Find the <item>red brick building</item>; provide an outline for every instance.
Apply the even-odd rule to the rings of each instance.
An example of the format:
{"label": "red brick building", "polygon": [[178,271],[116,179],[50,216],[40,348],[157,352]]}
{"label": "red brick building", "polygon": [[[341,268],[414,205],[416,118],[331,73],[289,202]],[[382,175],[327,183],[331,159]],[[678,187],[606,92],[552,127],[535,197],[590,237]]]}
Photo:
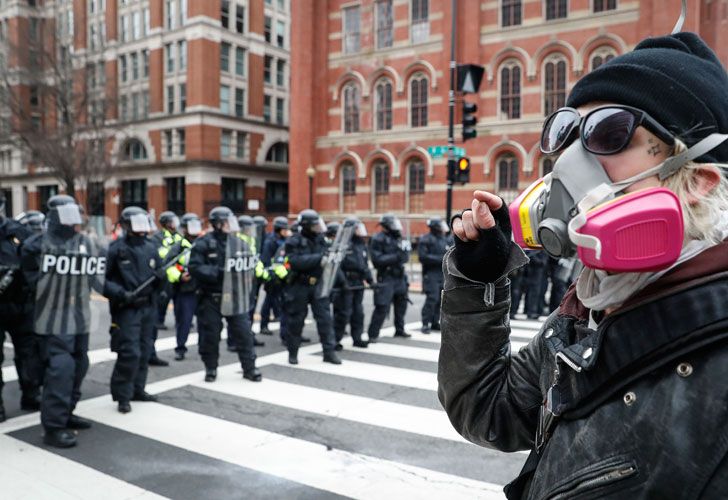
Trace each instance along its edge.
{"label": "red brick building", "polygon": [[[430,215],[445,215],[446,160],[430,158],[426,147],[447,144],[451,0],[300,0],[292,4],[292,56],[291,123],[290,208],[293,213],[308,206],[308,172],[313,174],[313,206],[329,219],[352,213],[372,222],[383,212],[392,211],[411,222],[412,232],[422,231],[422,222]],[[499,192],[507,200],[551,168],[551,161],[540,156],[538,140],[544,117],[563,104],[569,90],[582,75],[611,57],[629,50],[645,37],[671,33],[680,12],[680,0],[458,0],[456,53],[458,62],[479,64],[487,69],[478,96],[467,96],[479,106],[478,138],[463,143],[472,162],[471,184],[455,187],[454,208],[467,207],[474,187]],[[728,65],[728,0],[691,0],[684,29],[700,33]],[[460,137],[459,110],[456,114],[456,137]]]}
{"label": "red brick building", "polygon": [[[165,210],[206,214],[211,207],[222,203],[241,213],[287,214],[288,193],[289,49],[290,0],[0,0],[0,45],[21,43],[36,26],[74,60],[83,60],[86,80],[108,104],[106,119],[116,134],[109,150],[114,166],[112,176],[89,192],[89,212],[113,222],[125,205],[140,205],[158,213]],[[20,152],[0,143],[0,186],[12,197],[11,212],[43,208],[47,198],[63,189],[59,181]],[[3,61],[3,70],[12,71],[27,64],[25,60]],[[44,113],[44,103],[30,103]]]}

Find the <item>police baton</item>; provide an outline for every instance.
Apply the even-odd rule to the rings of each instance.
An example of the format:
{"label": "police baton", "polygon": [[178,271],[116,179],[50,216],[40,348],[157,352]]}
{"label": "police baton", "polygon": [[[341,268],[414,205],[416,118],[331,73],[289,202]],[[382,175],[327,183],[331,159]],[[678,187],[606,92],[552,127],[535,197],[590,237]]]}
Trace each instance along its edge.
{"label": "police baton", "polygon": [[342,288],[332,288],[332,292],[348,291],[369,290],[374,290],[381,287],[382,285],[375,283],[368,286],[364,285]]}

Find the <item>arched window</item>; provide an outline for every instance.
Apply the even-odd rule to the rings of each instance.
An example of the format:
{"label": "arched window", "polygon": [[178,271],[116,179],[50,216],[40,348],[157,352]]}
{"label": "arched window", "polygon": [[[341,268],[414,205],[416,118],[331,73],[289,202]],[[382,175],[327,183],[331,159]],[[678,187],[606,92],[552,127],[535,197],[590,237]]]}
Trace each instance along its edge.
{"label": "arched window", "polygon": [[390,130],[392,127],[392,84],[389,80],[383,79],[378,82],[375,89],[376,99],[376,130]]}
{"label": "arched window", "polygon": [[501,69],[500,75],[501,77],[501,87],[500,91],[501,103],[501,111],[506,119],[518,119],[521,115],[521,68],[514,62],[507,62]]}
{"label": "arched window", "polygon": [[544,69],[544,110],[546,117],[565,105],[566,97],[566,62],[562,59],[553,59],[546,62]]}
{"label": "arched window", "polygon": [[542,177],[552,172],[553,171],[554,163],[554,159],[550,157],[543,157],[541,160],[541,175]]}
{"label": "arched window", "polygon": [[360,101],[360,91],[357,85],[353,84],[349,84],[344,87],[343,92],[344,118],[344,133],[353,133],[359,131]]}
{"label": "arched window", "polygon": [[375,213],[381,213],[386,212],[389,208],[389,166],[385,163],[381,161],[375,163],[373,169],[374,194],[375,196],[374,202]]}
{"label": "arched window", "polygon": [[496,193],[504,199],[508,203],[514,200],[518,194],[518,185],[519,167],[517,158],[512,153],[507,153],[498,157],[496,162],[497,168],[497,186]]}
{"label": "arched window", "polygon": [[600,66],[616,57],[615,51],[610,47],[604,47],[596,50],[592,55],[590,65],[591,70],[595,70]]}
{"label": "arched window", "polygon": [[522,25],[522,4],[521,0],[502,0],[501,7],[501,23],[503,27]]}
{"label": "arched window", "polygon": [[149,159],[147,153],[145,146],[139,140],[135,139],[131,139],[125,143],[122,152],[122,159],[126,161],[141,161]]}
{"label": "arched window", "polygon": [[419,74],[413,77],[410,82],[411,123],[411,127],[420,127],[427,126],[428,120],[428,80],[426,76]]}
{"label": "arched window", "polygon": [[356,168],[351,162],[345,162],[341,168],[342,191],[343,197],[343,211],[346,213],[353,213],[356,209]]}
{"label": "arched window", "polygon": [[425,166],[422,160],[418,158],[413,160],[408,164],[409,184],[409,213],[423,213],[425,204]]}
{"label": "arched window", "polygon": [[267,152],[265,162],[281,163],[288,163],[288,143],[279,142],[274,144]]}
{"label": "arched window", "polygon": [[547,20],[558,19],[567,17],[568,4],[568,0],[545,0],[545,19]]}

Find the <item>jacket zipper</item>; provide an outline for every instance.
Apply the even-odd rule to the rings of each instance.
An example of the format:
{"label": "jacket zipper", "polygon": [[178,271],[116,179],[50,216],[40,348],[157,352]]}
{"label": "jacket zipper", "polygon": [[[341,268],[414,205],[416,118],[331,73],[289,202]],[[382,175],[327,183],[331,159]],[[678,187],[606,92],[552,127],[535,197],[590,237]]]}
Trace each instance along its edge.
{"label": "jacket zipper", "polygon": [[608,472],[594,478],[586,480],[577,484],[574,488],[566,492],[563,492],[551,497],[550,500],[556,500],[582,493],[589,490],[595,489],[603,485],[611,483],[630,476],[634,474],[637,468],[631,464]]}

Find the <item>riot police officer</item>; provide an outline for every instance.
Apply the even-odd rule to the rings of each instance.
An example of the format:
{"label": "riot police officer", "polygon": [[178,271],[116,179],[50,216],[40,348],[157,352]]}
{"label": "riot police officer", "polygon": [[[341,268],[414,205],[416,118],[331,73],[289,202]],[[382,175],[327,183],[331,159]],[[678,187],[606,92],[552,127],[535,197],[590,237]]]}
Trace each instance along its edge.
{"label": "riot police officer", "polygon": [[[20,246],[33,235],[27,227],[14,220],[5,217],[4,213],[5,197],[0,189],[0,366],[4,360],[3,345],[6,331],[11,338],[14,352],[14,360],[22,393],[20,405],[22,410],[35,411],[40,407],[39,399],[40,370],[37,350],[33,332],[33,302],[20,269]],[[0,370],[0,422],[5,421],[5,411],[2,398],[2,374]]]}
{"label": "riot police officer", "polygon": [[226,207],[215,207],[209,214],[208,218],[213,230],[198,239],[192,248],[189,266],[190,274],[199,282],[197,316],[199,339],[199,352],[205,367],[205,382],[216,381],[219,358],[219,345],[223,317],[226,321],[228,334],[233,339],[243,371],[244,378],[256,382],[262,379],[261,373],[255,366],[254,340],[247,312],[257,256],[253,248],[236,234],[240,228],[231,210]]}
{"label": "riot police officer", "polygon": [[191,248],[195,239],[202,233],[202,223],[199,217],[194,213],[185,213],[180,220],[180,233],[183,239],[169,248],[168,256],[176,261],[176,264],[167,269],[167,280],[171,284],[174,307],[177,345],[175,349],[175,360],[179,361],[183,360],[187,351],[186,345],[197,304],[197,281],[190,275],[188,267]]}
{"label": "riot police officer", "polygon": [[366,348],[369,344],[362,337],[364,322],[363,300],[364,292],[364,286],[373,284],[373,278],[369,265],[368,250],[364,239],[367,235],[366,228],[362,222],[354,216],[345,220],[344,227],[353,226],[355,229],[349,247],[341,264],[341,269],[345,280],[341,289],[334,300],[334,327],[336,340],[338,346],[344,336],[347,324],[351,324],[351,334],[354,347]]}
{"label": "riot police officer", "polygon": [[125,413],[131,411],[130,401],[156,401],[157,397],[145,392],[149,361],[154,341],[156,310],[153,294],[160,280],[164,278],[161,258],[155,245],[147,236],[151,228],[147,212],[141,208],[132,206],[124,209],[121,214],[120,224],[124,231],[124,236],[111,243],[109,247],[104,295],[109,298],[111,316],[110,341],[112,351],[117,353],[117,359],[112,373],[110,387],[113,400],[118,402],[118,412]]}
{"label": "riot police officer", "polygon": [[271,310],[276,318],[281,319],[281,306],[282,280],[279,275],[285,270],[284,279],[287,274],[287,270],[277,267],[273,268],[275,258],[283,247],[287,238],[291,235],[287,218],[280,215],[273,220],[273,232],[271,237],[265,240],[261,253],[261,261],[267,267],[271,267],[271,281],[276,281],[265,288],[266,292],[265,298],[261,307],[261,312],[260,333],[264,335],[273,335],[268,328]]}
{"label": "riot police officer", "polygon": [[418,247],[418,256],[422,266],[423,284],[423,289],[426,299],[421,311],[422,321],[422,333],[428,333],[432,330],[439,331],[440,303],[444,280],[442,270],[442,261],[448,247],[447,230],[446,224],[439,217],[434,217],[426,221],[431,233],[421,236]]}
{"label": "riot police officer", "polygon": [[[262,253],[262,249],[265,242],[271,235],[267,233],[268,221],[266,218],[260,215],[255,215],[252,219],[255,226],[255,238],[256,250],[259,255]],[[254,315],[257,308],[258,299],[261,286],[266,282],[269,276],[259,276],[255,281],[253,290],[251,296],[251,302],[249,314],[251,323],[252,324],[254,320]]]}
{"label": "riot police officer", "polygon": [[404,319],[406,312],[408,300],[408,281],[405,271],[405,265],[409,260],[411,245],[408,240],[402,239],[402,225],[399,219],[391,214],[385,214],[380,218],[379,225],[383,228],[370,241],[370,254],[372,262],[377,271],[377,287],[374,291],[374,308],[368,329],[369,343],[376,343],[382,325],[391,305],[394,304],[394,315],[395,337],[412,337],[404,330]]}
{"label": "riot police officer", "polygon": [[15,220],[16,220],[30,229],[34,234],[38,234],[43,232],[44,230],[45,215],[41,212],[36,210],[29,210],[16,216]]}
{"label": "riot police officer", "polygon": [[90,313],[90,295],[92,287],[100,290],[106,268],[106,259],[96,248],[90,238],[79,231],[82,220],[80,208],[71,196],[55,195],[48,202],[47,232],[29,238],[22,248],[22,267],[25,278],[35,298],[34,309],[34,327],[44,368],[44,379],[41,407],[41,422],[44,429],[44,442],[52,446],[66,448],[76,445],[76,437],[71,429],[88,429],[92,422],[72,414],[81,395],[80,388],[89,366],[87,353],[91,320]]}
{"label": "riot police officer", "polygon": [[[160,213],[159,222],[161,229],[152,235],[151,238],[157,246],[164,260],[167,250],[175,244],[180,242],[183,238],[178,231],[180,221],[176,214],[170,211]],[[157,306],[158,307],[157,326],[158,329],[166,329],[165,320],[168,305],[171,298],[171,288],[166,282],[162,282],[160,287]],[[151,365],[157,365],[156,361],[156,353],[155,351],[150,362]],[[165,362],[162,366],[169,364]]]}
{"label": "riot police officer", "polygon": [[323,267],[326,263],[327,245],[324,236],[326,227],[316,211],[309,209],[301,211],[298,217],[300,232],[292,235],[285,244],[285,251],[290,267],[288,286],[284,291],[284,307],[287,317],[289,364],[298,364],[298,351],[301,341],[301,336],[309,304],[316,321],[318,333],[323,349],[323,361],[341,365],[341,361],[335,351],[335,342],[328,296],[320,297],[316,290],[323,273]]}
{"label": "riot police officer", "polygon": [[[258,234],[260,230],[253,217],[248,215],[241,215],[238,219],[240,230],[237,235],[259,256],[258,248],[260,247]],[[262,261],[258,259],[255,269],[255,279],[250,292],[250,308],[248,312],[251,328],[254,321],[254,315],[257,296],[257,289],[259,282],[265,282],[269,278],[268,273]],[[237,350],[232,339],[228,336],[227,340],[228,350],[233,352]],[[254,333],[254,345],[257,347],[266,345],[265,343],[257,339]]]}

